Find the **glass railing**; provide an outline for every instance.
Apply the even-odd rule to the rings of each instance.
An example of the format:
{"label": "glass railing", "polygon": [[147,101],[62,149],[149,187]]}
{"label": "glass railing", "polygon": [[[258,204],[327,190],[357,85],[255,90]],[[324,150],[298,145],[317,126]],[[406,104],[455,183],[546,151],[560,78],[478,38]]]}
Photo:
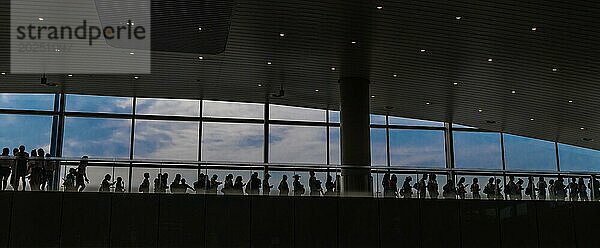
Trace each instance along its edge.
{"label": "glass railing", "polygon": [[581,201],[598,200],[600,196],[600,183],[595,174],[582,172],[557,172],[482,170],[417,168],[416,167],[354,166],[284,163],[251,163],[202,161],[138,160],[94,158],[84,159],[76,158],[16,159],[12,157],[0,158],[2,190],[36,191],[99,192],[126,193],[170,193],[193,194],[243,195],[301,196],[354,196],[343,192],[342,187],[346,172],[360,169],[370,183],[370,189],[365,196],[395,198],[474,199],[481,200],[540,200]]}

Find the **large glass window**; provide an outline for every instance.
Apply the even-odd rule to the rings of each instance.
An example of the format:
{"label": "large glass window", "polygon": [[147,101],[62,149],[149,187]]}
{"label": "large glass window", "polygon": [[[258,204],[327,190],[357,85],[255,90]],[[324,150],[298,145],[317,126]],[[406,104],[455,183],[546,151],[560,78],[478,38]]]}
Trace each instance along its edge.
{"label": "large glass window", "polygon": [[600,151],[596,150],[569,145],[558,143],[558,150],[560,163],[560,167],[561,171],[585,171],[596,172],[600,171]]}
{"label": "large glass window", "polygon": [[387,143],[386,130],[383,128],[371,128],[370,139],[371,137],[371,161],[372,165],[383,166],[387,165],[387,153],[386,155],[387,148]]}
{"label": "large glass window", "polygon": [[164,121],[142,120],[136,120],[135,133],[134,158],[141,159],[181,160],[196,161],[198,157],[199,122],[177,121]]}
{"label": "large glass window", "polygon": [[398,117],[394,117],[390,116],[389,119],[389,124],[392,125],[414,126],[418,126],[437,127],[444,127],[444,123],[443,122],[439,122],[423,120],[412,119],[408,118]]}
{"label": "large glass window", "polygon": [[287,106],[277,105],[269,105],[270,117],[271,120],[282,120],[305,121],[309,121],[326,122],[326,115],[327,111],[325,110],[305,108]]}
{"label": "large glass window", "polygon": [[262,124],[247,124],[231,123],[203,122],[202,133],[202,161],[224,161],[247,162],[263,162],[264,129]]}
{"label": "large glass window", "polygon": [[445,144],[444,131],[440,130],[396,130],[392,129],[390,132],[390,147],[391,165],[399,166],[422,167],[436,167],[441,168],[445,167]]}
{"label": "large glass window", "polygon": [[296,126],[280,125],[270,125],[269,147],[269,161],[276,163],[305,163],[326,164],[326,146],[327,136],[325,127]]}
{"label": "large glass window", "polygon": [[42,148],[48,153],[50,150],[52,121],[52,116],[15,115],[0,114],[0,148],[8,147],[12,153],[13,148],[17,148],[21,145],[25,145],[28,151],[33,149]]}
{"label": "large glass window", "polygon": [[329,136],[330,136],[329,155],[330,160],[330,164],[337,165],[341,164],[341,157],[340,136],[340,128],[338,127],[330,127]]}
{"label": "large glass window", "polygon": [[129,158],[131,120],[126,119],[94,118],[67,117],[65,122],[64,139],[63,155],[67,157],[79,157],[83,155],[87,155],[93,157],[120,158]]}
{"label": "large glass window", "polygon": [[370,117],[370,123],[373,124],[385,125],[386,123],[386,119],[385,115],[377,115],[371,114]]}
{"label": "large glass window", "polygon": [[453,131],[454,147],[455,168],[482,169],[502,169],[502,155],[500,133],[482,132]]}
{"label": "large glass window", "polygon": [[175,116],[193,116],[195,117],[200,116],[200,100],[190,100],[166,99],[136,98],[136,114],[158,115]]}
{"label": "large glass window", "polygon": [[50,111],[54,109],[54,104],[55,94],[31,94],[9,93],[0,93],[0,109],[8,109],[31,110],[45,110]]}
{"label": "large glass window", "polygon": [[505,134],[504,135],[505,162],[507,170],[556,170],[556,154],[554,142],[546,141],[513,135]]}
{"label": "large glass window", "polygon": [[82,95],[70,95],[70,94],[66,96],[66,103],[65,107],[67,112],[81,112],[104,113],[132,114],[133,98],[129,97],[96,96]]}
{"label": "large glass window", "polygon": [[203,100],[202,115],[205,117],[216,117],[231,118],[254,119],[263,119],[264,115],[264,104],[248,103],[231,102],[215,101]]}

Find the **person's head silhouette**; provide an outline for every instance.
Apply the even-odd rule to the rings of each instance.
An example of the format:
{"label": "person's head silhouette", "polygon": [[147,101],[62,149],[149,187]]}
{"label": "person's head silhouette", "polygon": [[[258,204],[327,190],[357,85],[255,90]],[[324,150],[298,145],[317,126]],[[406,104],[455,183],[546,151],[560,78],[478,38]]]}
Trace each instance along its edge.
{"label": "person's head silhouette", "polygon": [[287,175],[283,175],[282,178],[283,181],[286,181],[288,179]]}
{"label": "person's head silhouette", "polygon": [[[110,174],[106,174],[104,178],[104,180],[109,181],[111,180],[111,175]],[[71,169],[75,170],[72,168],[71,168]]]}
{"label": "person's head silhouette", "polygon": [[19,152],[23,153],[24,151],[25,153],[25,146],[24,145],[20,145],[19,148]]}
{"label": "person's head silhouette", "polygon": [[144,172],[144,178],[148,179],[150,176],[150,174],[146,172],[145,174]]}
{"label": "person's head silhouette", "polygon": [[44,149],[40,148],[37,150],[37,154],[39,157],[43,157],[45,156],[45,152]]}
{"label": "person's head silhouette", "polygon": [[9,148],[3,148],[2,152],[2,156],[9,156],[10,150]]}

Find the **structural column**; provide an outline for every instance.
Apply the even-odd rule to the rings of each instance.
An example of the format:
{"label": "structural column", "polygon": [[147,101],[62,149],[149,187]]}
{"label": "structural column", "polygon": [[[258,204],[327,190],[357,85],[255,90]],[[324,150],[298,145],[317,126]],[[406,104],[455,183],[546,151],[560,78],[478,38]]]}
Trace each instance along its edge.
{"label": "structural column", "polygon": [[346,196],[367,196],[372,194],[372,186],[370,174],[371,157],[370,150],[370,123],[369,90],[369,80],[358,77],[343,77],[339,80],[340,86],[340,131],[342,164],[345,168],[342,169],[342,175],[343,191]]}

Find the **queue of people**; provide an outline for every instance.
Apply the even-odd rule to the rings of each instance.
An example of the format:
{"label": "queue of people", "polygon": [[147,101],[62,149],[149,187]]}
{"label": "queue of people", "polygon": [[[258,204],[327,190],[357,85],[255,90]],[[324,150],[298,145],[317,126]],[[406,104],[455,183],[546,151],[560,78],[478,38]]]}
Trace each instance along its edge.
{"label": "queue of people", "polygon": [[41,148],[37,149],[33,149],[30,153],[26,152],[26,147],[22,145],[18,148],[14,148],[11,155],[9,148],[3,148],[0,157],[0,176],[1,186],[0,190],[6,190],[9,183],[16,192],[21,187],[24,192],[28,183],[31,191],[35,191],[54,190],[55,185],[56,174],[59,170],[57,162],[49,160],[50,154],[48,154]]}
{"label": "queue of people", "polygon": [[[453,178],[448,179],[442,189],[442,198],[447,199],[467,199],[468,188],[470,190],[472,199],[482,199],[481,193],[485,194],[486,199],[493,200],[499,200],[503,199],[512,200],[521,200],[525,198],[532,200],[555,200],[562,201],[566,200],[575,201],[589,201],[588,189],[593,190],[593,200],[600,200],[600,181],[595,178],[590,182],[586,184],[583,177],[571,177],[570,182],[566,184],[563,176],[558,176],[557,180],[552,179],[547,182],[543,176],[539,177],[537,183],[532,175],[527,178],[528,181],[526,185],[523,179],[519,178],[515,180],[515,176],[510,174],[508,182],[504,186],[500,178],[490,177],[487,184],[482,189],[477,178],[473,178],[471,185],[466,183],[466,179],[462,176],[455,185]],[[413,198],[413,193],[418,198],[423,198],[438,199],[440,194],[436,174],[424,174],[416,183],[412,184],[412,177],[408,176],[405,178],[401,188],[398,190],[397,181],[397,176],[392,174],[386,173],[383,177],[382,184],[384,197],[401,198]]]}

